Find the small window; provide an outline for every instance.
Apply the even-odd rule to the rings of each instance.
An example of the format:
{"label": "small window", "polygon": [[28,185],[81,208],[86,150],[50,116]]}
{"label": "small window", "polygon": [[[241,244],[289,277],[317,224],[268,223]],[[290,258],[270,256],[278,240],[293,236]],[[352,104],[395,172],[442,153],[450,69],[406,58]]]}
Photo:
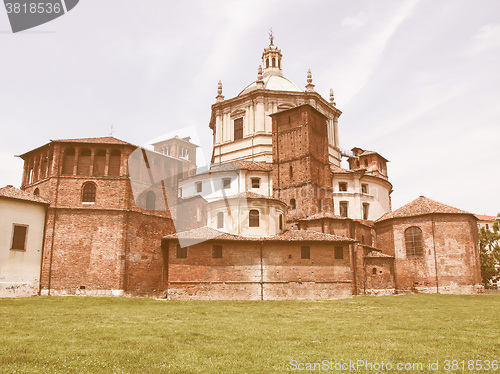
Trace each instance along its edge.
{"label": "small window", "polygon": [[340,202],[339,204],[340,212],[340,216],[343,217],[348,217],[348,202]]}
{"label": "small window", "polygon": [[293,177],[293,168],[290,164],[289,169],[289,176],[291,180]]}
{"label": "small window", "polygon": [[374,267],[372,270],[372,274],[375,275],[377,274],[377,268]]}
{"label": "small window", "polygon": [[413,226],[405,230],[405,235],[406,253],[407,257],[423,257],[423,250],[422,231],[419,227]]}
{"label": "small window", "polygon": [[310,259],[310,247],[308,246],[302,246],[301,249],[301,259]]}
{"label": "small window", "polygon": [[182,247],[178,244],[176,248],[176,257],[179,258],[187,258],[187,247]]}
{"label": "small window", "polygon": [[361,187],[361,192],[364,194],[368,194],[368,184],[362,184]]}
{"label": "small window", "polygon": [[251,178],[251,182],[252,188],[260,188],[260,178]]}
{"label": "small window", "polygon": [[234,120],[234,140],[238,140],[243,138],[243,118],[239,118]]}
{"label": "small window", "polygon": [[266,68],[269,68],[269,59],[266,59]]}
{"label": "small window", "polygon": [[95,184],[91,182],[88,182],[83,185],[82,200],[82,202],[87,203],[95,203],[96,199],[96,188]]}
{"label": "small window", "polygon": [[250,210],[249,215],[249,227],[259,227],[260,224],[259,219],[259,211],[257,210]]}
{"label": "small window", "polygon": [[365,167],[368,167],[368,160],[366,159],[365,158],[364,163]]}
{"label": "small window", "polygon": [[346,192],[347,190],[347,183],[343,182],[339,182],[338,187],[339,185],[339,191],[342,192]]}
{"label": "small window", "polygon": [[231,178],[223,178],[222,181],[222,188],[225,189],[229,189],[231,184]]}
{"label": "small window", "polygon": [[343,253],[343,247],[335,247],[335,259],[342,259],[344,258]]}
{"label": "small window", "polygon": [[217,215],[217,228],[223,228],[224,226],[224,213],[222,212],[218,212]]}
{"label": "small window", "polygon": [[38,197],[40,194],[39,188],[36,188],[34,191],[34,196]]}
{"label": "small window", "polygon": [[272,60],[272,66],[273,68],[276,67],[276,58],[273,57]]}
{"label": "small window", "polygon": [[279,230],[283,230],[283,216],[281,213],[279,216]]}
{"label": "small window", "polygon": [[222,258],[222,245],[213,245],[212,248],[212,258]]}
{"label": "small window", "polygon": [[322,199],[319,199],[318,204],[318,211],[321,212],[322,212],[323,207],[323,203]]}
{"label": "small window", "polygon": [[290,208],[292,209],[296,209],[296,200],[292,198],[290,201]]}
{"label": "small window", "polygon": [[361,238],[361,243],[364,244],[365,242],[365,238],[363,234]]}
{"label": "small window", "polygon": [[196,185],[196,191],[197,193],[201,193],[202,191],[202,186],[203,188],[202,182],[197,182]]}
{"label": "small window", "polygon": [[146,196],[146,210],[155,210],[156,197],[154,192],[149,190]]}
{"label": "small window", "polygon": [[28,226],[24,225],[20,225],[14,224],[13,228],[13,232],[11,249],[14,250],[26,250],[26,242],[27,236]]}
{"label": "small window", "polygon": [[486,230],[489,230],[489,224],[485,224]]}
{"label": "small window", "polygon": [[363,211],[363,220],[368,220],[369,214],[369,204],[365,203],[362,207]]}

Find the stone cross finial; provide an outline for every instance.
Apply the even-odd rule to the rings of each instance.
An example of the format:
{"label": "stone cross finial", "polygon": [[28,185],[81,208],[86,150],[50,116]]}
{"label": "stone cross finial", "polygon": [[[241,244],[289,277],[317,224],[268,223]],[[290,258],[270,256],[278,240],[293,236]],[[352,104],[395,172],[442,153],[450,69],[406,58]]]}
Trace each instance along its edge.
{"label": "stone cross finial", "polygon": [[272,28],[270,28],[269,35],[270,41],[270,45],[273,45],[274,36],[273,33]]}

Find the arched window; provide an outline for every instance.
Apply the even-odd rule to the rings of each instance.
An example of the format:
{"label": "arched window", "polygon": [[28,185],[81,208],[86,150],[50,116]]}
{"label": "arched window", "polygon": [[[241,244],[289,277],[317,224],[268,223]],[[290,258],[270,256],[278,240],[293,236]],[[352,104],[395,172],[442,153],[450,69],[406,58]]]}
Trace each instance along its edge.
{"label": "arched window", "polygon": [[259,227],[260,223],[259,222],[259,211],[254,209],[255,210],[250,210],[249,215],[249,227]]}
{"label": "arched window", "polygon": [[155,205],[156,197],[154,192],[149,190],[146,196],[146,209],[149,210],[155,210]]}
{"label": "arched window", "polygon": [[422,231],[419,227],[413,226],[405,229],[405,235],[406,253],[407,257],[423,257],[423,250]]}
{"label": "arched window", "polygon": [[72,175],[73,173],[74,165],[75,153],[75,149],[73,148],[66,148],[64,151],[63,161],[62,174],[65,175]]}
{"label": "arched window", "polygon": [[77,175],[82,175],[89,176],[90,174],[90,170],[91,150],[87,148],[84,148],[79,150],[78,160],[77,165]]}
{"label": "arched window", "polygon": [[120,176],[121,155],[121,152],[118,150],[113,150],[110,155],[108,173],[109,176]]}
{"label": "arched window", "polygon": [[296,200],[292,198],[290,201],[290,205],[291,209],[296,209]]}
{"label": "arched window", "polygon": [[269,59],[266,59],[266,68],[269,68]]}
{"label": "arched window", "polygon": [[372,274],[375,275],[377,274],[377,268],[374,267],[372,270]]}
{"label": "arched window", "polygon": [[224,213],[222,212],[218,212],[217,215],[217,228],[223,228],[224,226]]}
{"label": "arched window", "polygon": [[93,182],[88,182],[83,185],[82,192],[82,202],[89,203],[94,203],[96,200],[96,186]]}
{"label": "arched window", "polygon": [[104,176],[104,172],[106,160],[106,152],[104,149],[101,149],[97,150],[94,156],[93,175],[96,176]]}
{"label": "arched window", "polygon": [[38,197],[40,193],[39,190],[39,188],[36,188],[34,191],[34,196],[37,196]]}
{"label": "arched window", "polygon": [[283,216],[281,213],[279,216],[279,230],[283,230]]}
{"label": "arched window", "polygon": [[290,164],[289,169],[289,174],[291,180],[293,177],[293,168]]}
{"label": "arched window", "polygon": [[276,67],[276,58],[273,57],[272,60],[272,66],[273,68]]}

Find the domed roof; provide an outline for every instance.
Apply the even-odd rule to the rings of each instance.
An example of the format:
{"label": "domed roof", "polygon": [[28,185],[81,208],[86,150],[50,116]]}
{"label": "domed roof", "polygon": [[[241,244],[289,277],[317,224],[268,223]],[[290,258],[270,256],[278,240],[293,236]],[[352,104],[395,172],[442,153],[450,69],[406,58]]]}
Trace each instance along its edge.
{"label": "domed roof", "polygon": [[[302,92],[305,92],[293,82],[285,77],[281,75],[269,75],[263,78],[264,85],[264,89],[276,91]],[[238,97],[239,96],[246,94],[258,88],[256,81],[249,85],[239,93]]]}

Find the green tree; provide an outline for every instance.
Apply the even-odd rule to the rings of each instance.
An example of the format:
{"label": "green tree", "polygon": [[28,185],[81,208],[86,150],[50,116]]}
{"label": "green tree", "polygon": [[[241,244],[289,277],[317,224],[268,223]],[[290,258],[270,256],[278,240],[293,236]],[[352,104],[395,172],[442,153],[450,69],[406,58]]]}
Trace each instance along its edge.
{"label": "green tree", "polygon": [[[500,268],[497,266],[500,265],[500,235],[499,222],[498,220],[494,222],[492,229],[487,229],[482,227],[479,231],[480,256],[482,280],[483,285],[487,288],[491,285],[491,280],[495,280],[500,274]],[[500,219],[500,212],[498,215]]]}

